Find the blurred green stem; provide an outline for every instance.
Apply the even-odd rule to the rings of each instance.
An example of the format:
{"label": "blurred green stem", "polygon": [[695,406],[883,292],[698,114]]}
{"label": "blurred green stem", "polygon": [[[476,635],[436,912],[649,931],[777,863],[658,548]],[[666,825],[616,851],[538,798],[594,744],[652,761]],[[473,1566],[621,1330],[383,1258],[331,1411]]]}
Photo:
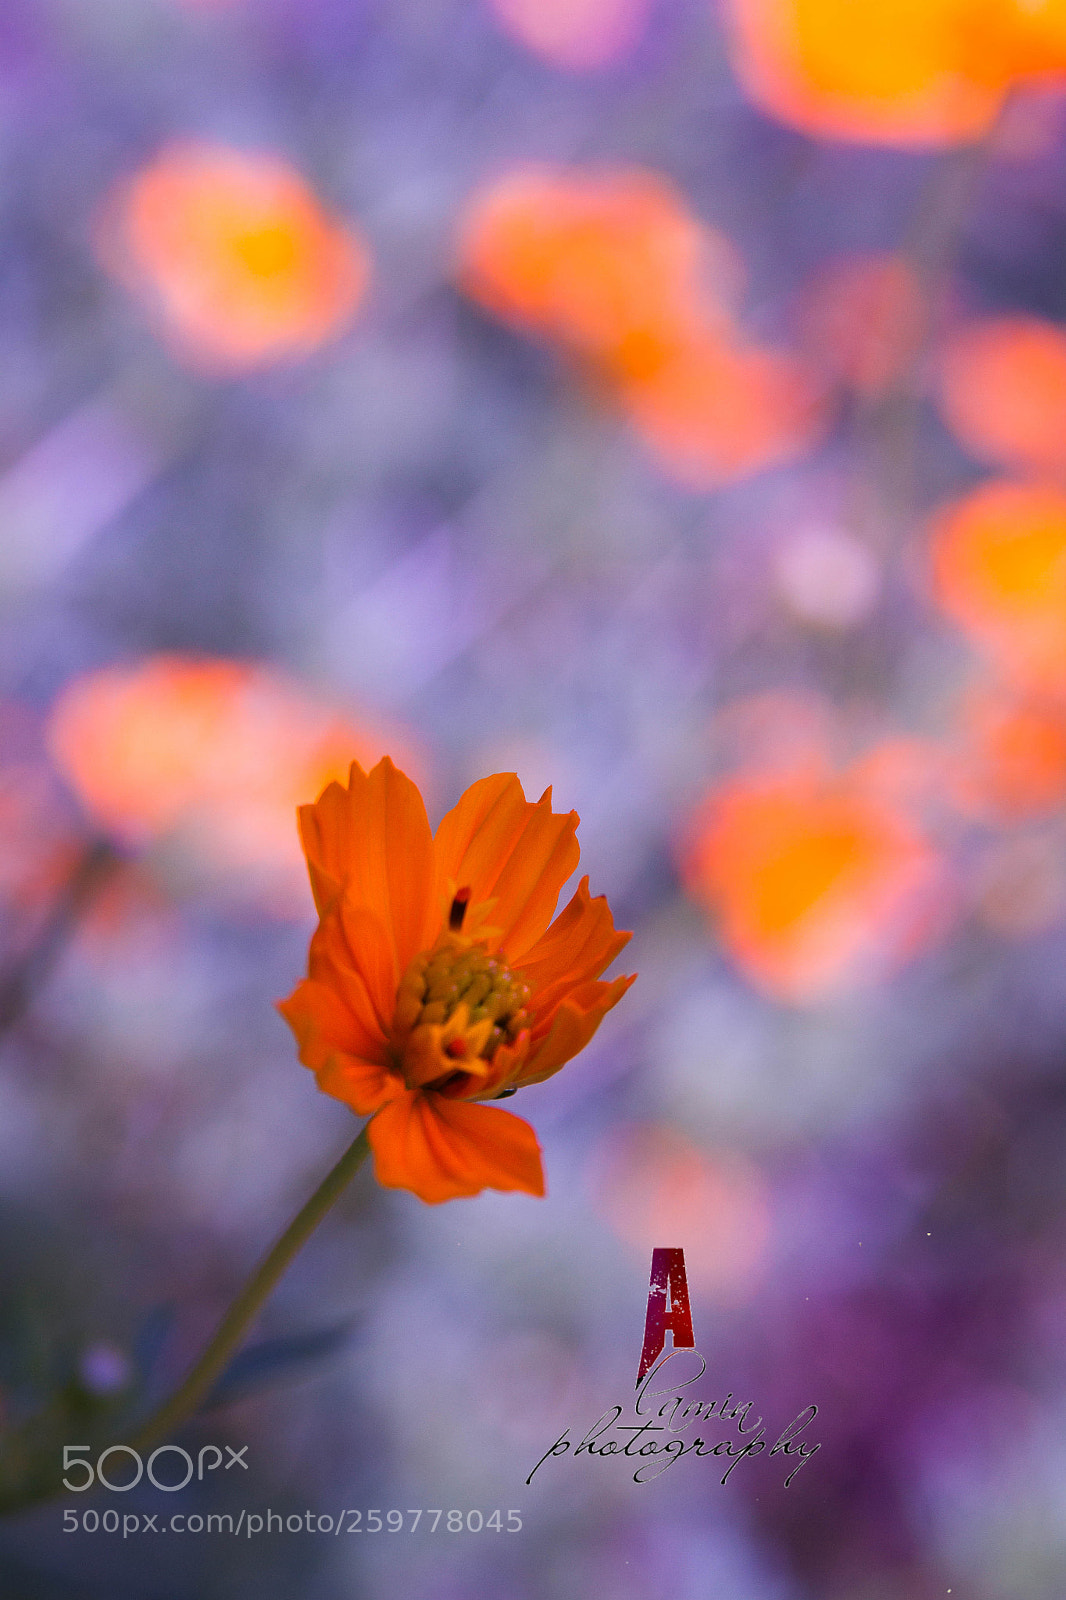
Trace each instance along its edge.
{"label": "blurred green stem", "polygon": [[911,271],[916,292],[913,316],[897,332],[900,348],[897,374],[889,389],[858,408],[855,422],[859,445],[869,477],[865,507],[859,507],[858,521],[884,550],[894,547],[913,514],[918,466],[921,401],[926,378],[925,363],[935,333],[944,294],[959,243],[988,162],[994,152],[1013,102],[1009,96],[996,123],[982,139],[939,157],[921,193],[899,256]]}
{"label": "blurred green stem", "polygon": [[227,1312],[206,1350],[177,1390],[141,1426],[128,1442],[138,1450],[147,1449],[168,1435],[197,1409],[221,1376],[256,1315],[293,1259],[341,1194],[365,1160],[369,1150],[368,1123],[272,1247]]}

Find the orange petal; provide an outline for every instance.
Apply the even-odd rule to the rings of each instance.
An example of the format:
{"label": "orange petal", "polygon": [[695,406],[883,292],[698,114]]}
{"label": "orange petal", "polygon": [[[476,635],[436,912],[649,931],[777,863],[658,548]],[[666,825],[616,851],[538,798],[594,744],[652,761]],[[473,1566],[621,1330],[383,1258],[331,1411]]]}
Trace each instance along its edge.
{"label": "orange petal", "polygon": [[556,814],[551,811],[550,790],[536,804],[527,801],[515,774],[497,774],[474,783],[441,822],[435,840],[439,905],[450,883],[470,886],[473,901],[496,900],[491,921],[501,929],[500,946],[513,963],[534,944],[550,922],[563,884],[576,867],[580,854],[575,835],[578,813]]}
{"label": "orange petal", "polygon": [[531,1043],[531,1031],[525,1028],[518,1036],[513,1044],[504,1043],[499,1045],[493,1053],[489,1078],[483,1081],[471,1079],[468,1087],[470,1092],[466,1096],[458,1095],[453,1097],[482,1101],[498,1098],[500,1091],[517,1083],[521,1076],[521,1068],[528,1056]]}
{"label": "orange petal", "polygon": [[392,941],[388,937],[378,917],[368,907],[354,903],[347,889],[343,892],[337,908],[337,915],[343,929],[345,941],[352,955],[353,964],[365,981],[369,996],[385,1032],[390,1033],[399,981],[403,968],[397,962]]}
{"label": "orange petal", "polygon": [[542,1081],[552,1075],[584,1048],[596,1031],[605,1014],[615,1006],[635,980],[636,974],[607,982],[587,983],[573,990],[560,1004],[551,1019],[545,1035],[534,1043],[528,1062],[518,1076],[519,1082],[524,1085]]}
{"label": "orange petal", "polygon": [[296,1035],[300,1060],[316,1074],[320,1088],[365,1115],[376,1110],[390,1094],[397,1092],[398,1080],[387,1070],[384,1043],[379,1036],[369,1034],[358,1018],[354,1016],[333,988],[312,980],[302,981],[287,1000],[278,1003],[278,1009]]}
{"label": "orange petal", "polygon": [[303,805],[298,808],[298,827],[317,911],[322,916],[339,894],[341,883],[345,875],[346,843],[350,829],[350,814],[354,792],[368,781],[358,763],[352,762],[347,790],[336,780],[328,784],[314,804]]}
{"label": "orange petal", "polygon": [[604,896],[589,897],[587,875],[561,914],[527,954],[518,967],[521,977],[532,986],[537,1008],[549,1008],[563,996],[551,990],[564,986],[570,988],[597,978],[631,939],[631,933],[615,929],[610,908]]}
{"label": "orange petal", "polygon": [[[311,979],[301,981],[288,999],[278,1003],[278,1009],[292,1028],[301,1047],[301,1060],[305,1059],[304,1050],[337,1050],[383,1065],[387,1059],[385,1042],[379,1030],[367,1024],[366,1017],[346,1003],[347,995],[334,984]],[[322,1060],[304,1060],[316,1071]]]}
{"label": "orange petal", "polygon": [[388,931],[400,972],[429,941],[430,915],[433,905],[433,846],[424,804],[416,785],[386,757],[367,775],[353,762],[348,790],[330,784],[314,806],[300,808],[300,830],[320,914],[336,896],[341,883],[352,901],[368,908]]}
{"label": "orange petal", "polygon": [[530,1125],[503,1110],[452,1100],[425,1091],[410,1091],[391,1100],[371,1121],[367,1132],[374,1155],[376,1180],[385,1187],[407,1188],[429,1204],[474,1195],[487,1188],[544,1195],[544,1184],[539,1145]]}
{"label": "orange petal", "polygon": [[371,1036],[383,1047],[391,1028],[397,984],[391,944],[377,919],[363,907],[353,907],[343,899],[326,914],[312,938],[309,955],[309,977],[335,990]]}
{"label": "orange petal", "polygon": [[315,1075],[320,1091],[348,1105],[358,1115],[371,1115],[392,1099],[404,1093],[403,1080],[386,1069],[358,1059],[333,1055]]}

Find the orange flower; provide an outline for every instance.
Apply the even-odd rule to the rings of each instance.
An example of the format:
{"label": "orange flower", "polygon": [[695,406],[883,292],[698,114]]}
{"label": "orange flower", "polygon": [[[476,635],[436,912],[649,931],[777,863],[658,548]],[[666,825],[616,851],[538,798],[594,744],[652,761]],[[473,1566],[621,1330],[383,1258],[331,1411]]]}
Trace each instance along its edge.
{"label": "orange flower", "polygon": [[811,133],[901,146],[948,145],[978,138],[993,126],[1012,84],[1061,74],[1066,64],[1066,7],[1061,0],[882,0],[865,6],[856,0],[729,0],[726,12],[736,72],[754,99],[775,115]]}
{"label": "orange flower", "polygon": [[705,1150],[673,1126],[643,1122],[610,1132],[594,1158],[590,1177],[596,1209],[615,1234],[646,1261],[651,1250],[665,1236],[684,1243],[689,1284],[718,1304],[739,1305],[750,1298],[767,1268],[772,1221],[768,1189],[757,1168],[739,1152],[726,1149]]}
{"label": "orange flower", "polygon": [[115,192],[101,219],[99,242],[104,264],[152,306],[179,358],[213,372],[241,372],[284,358],[305,355],[341,331],[364,293],[370,268],[362,241],[324,212],[298,173],[276,157],[186,141],[172,146]]}
{"label": "orange flower", "polygon": [[961,709],[958,761],[952,796],[965,811],[1009,823],[1053,812],[1066,800],[1066,719],[1060,704],[1018,697],[1000,689],[986,686],[970,691]]}
{"label": "orange flower", "polygon": [[984,484],[945,509],[934,524],[932,546],[934,592],[941,607],[1008,676],[1032,688],[1061,694],[1066,685],[1066,494],[1060,488],[1044,484],[1001,481]]}
{"label": "orange flower", "polygon": [[616,931],[604,897],[589,898],[587,877],[549,928],[561,887],[578,863],[577,813],[553,814],[549,789],[537,804],[528,803],[514,774],[498,774],[472,784],[432,836],[419,789],[385,757],[368,775],[353,762],[347,790],[335,781],[299,813],[300,832],[320,922],[311,943],[308,976],[279,1008],[296,1035],[301,1061],[315,1072],[320,1088],[371,1119],[368,1133],[380,1184],[411,1190],[430,1204],[477,1193],[487,1187],[544,1194],[538,1141],[528,1123],[481,1103],[550,1077],[584,1046],[634,978],[597,981],[631,936]]}
{"label": "orange flower", "polygon": [[859,768],[840,775],[813,767],[789,773],[742,773],[714,791],[695,820],[681,864],[688,889],[716,915],[722,941],[753,982],[782,999],[809,1001],[890,965],[913,949],[928,930],[932,891],[937,887],[937,855],[902,806],[892,804]]}
{"label": "orange flower", "polygon": [[283,914],[304,906],[303,865],[292,831],[292,813],[300,797],[346,771],[354,748],[365,760],[399,739],[396,729],[358,721],[310,695],[300,684],[255,663],[163,654],[132,664],[100,669],[77,678],[63,690],[51,714],[47,738],[54,761],[96,821],[132,846],[170,845],[170,854],[207,868],[209,877],[247,891]]}
{"label": "orange flower", "polygon": [[613,378],[636,378],[657,370],[695,326],[726,329],[741,274],[736,253],[724,237],[695,219],[670,181],[651,171],[627,167],[579,168],[528,166],[513,169],[477,193],[470,202],[459,247],[460,279],[463,289],[486,308],[514,324],[559,342],[576,354],[597,363]]}
{"label": "orange flower", "polygon": [[941,400],[946,419],[960,441],[977,457],[1022,470],[1062,474],[1066,468],[1066,332],[1062,327],[1035,317],[1005,316],[980,319],[959,331],[946,346],[941,367]]}
{"label": "orange flower", "polygon": [[728,240],[693,217],[677,189],[656,173],[634,168],[576,169],[531,167],[516,169],[482,191],[470,204],[460,248],[460,280],[467,293],[507,321],[557,343],[597,372],[617,398],[663,471],[689,487],[710,488],[793,458],[809,448],[823,423],[821,402],[802,367],[790,356],[747,344],[732,314],[743,272]]}

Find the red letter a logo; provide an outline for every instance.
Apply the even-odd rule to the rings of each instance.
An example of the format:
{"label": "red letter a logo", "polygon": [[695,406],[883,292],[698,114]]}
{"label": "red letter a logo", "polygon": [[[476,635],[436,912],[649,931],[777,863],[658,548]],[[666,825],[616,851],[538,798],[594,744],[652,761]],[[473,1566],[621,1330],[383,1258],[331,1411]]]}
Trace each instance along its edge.
{"label": "red letter a logo", "polygon": [[[664,1349],[666,1329],[672,1330],[674,1348],[695,1348],[683,1248],[653,1248],[644,1342],[637,1380],[637,1388]],[[671,1306],[667,1309],[667,1289]]]}

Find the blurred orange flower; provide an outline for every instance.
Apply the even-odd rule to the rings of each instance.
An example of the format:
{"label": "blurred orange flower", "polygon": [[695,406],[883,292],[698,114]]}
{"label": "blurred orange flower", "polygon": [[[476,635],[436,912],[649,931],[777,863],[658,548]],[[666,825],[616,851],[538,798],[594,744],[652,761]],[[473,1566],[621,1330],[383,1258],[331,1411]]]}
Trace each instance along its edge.
{"label": "blurred orange flower", "polygon": [[527,1122],[483,1103],[552,1076],[585,1045],[634,978],[597,981],[631,936],[616,931],[605,898],[590,899],[586,877],[556,921],[551,922],[561,887],[578,863],[577,814],[553,814],[549,789],[537,804],[528,803],[514,774],[498,774],[472,784],[432,836],[419,789],[385,757],[369,774],[353,763],[347,788],[332,782],[314,804],[299,808],[300,831],[320,922],[311,944],[308,976],[279,1008],[296,1035],[301,1061],[315,1072],[321,1089],[371,1119],[368,1132],[379,1183],[410,1190],[429,1203],[476,1194],[486,1187],[544,1194],[538,1141]]}
{"label": "blurred orange flower", "polygon": [[736,253],[726,239],[692,217],[679,193],[661,176],[637,169],[578,171],[540,167],[515,170],[473,198],[459,245],[460,281],[467,293],[507,321],[556,342],[595,368],[616,396],[664,470],[684,483],[703,488],[747,474],[805,451],[821,425],[821,407],[806,375],[794,358],[748,345],[734,324],[733,311],[742,276]]}
{"label": "blurred orange flower", "polygon": [[764,1278],[772,1227],[768,1188],[757,1168],[738,1151],[702,1149],[673,1126],[646,1122],[614,1130],[595,1153],[590,1176],[597,1211],[617,1235],[645,1260],[661,1238],[671,1238],[684,1246],[688,1279],[692,1289],[718,1304],[738,1305],[748,1300]]}
{"label": "blurred orange flower", "polygon": [[1061,705],[1019,697],[1001,689],[985,687],[970,692],[962,708],[954,797],[966,810],[998,821],[1013,822],[1047,813],[1066,802],[1066,715]]}
{"label": "blurred orange flower", "polygon": [[579,71],[603,67],[619,59],[634,45],[646,22],[652,0],[489,0],[502,26],[520,43],[560,68]]}
{"label": "blurred orange flower", "polygon": [[941,402],[946,420],[962,444],[976,457],[1025,471],[1060,473],[1066,468],[1066,329],[1034,317],[1002,316],[977,320],[956,333],[943,351],[940,374]]}
{"label": "blurred orange flower", "polygon": [[933,594],[948,616],[1011,677],[1033,687],[1063,692],[1066,680],[1066,492],[1046,484],[1001,481],[985,484],[946,508],[935,521],[932,530]]}
{"label": "blurred orange flower", "polygon": [[800,456],[811,446],[822,425],[823,411],[820,398],[800,364],[786,354],[750,348],[703,335],[682,343],[654,372],[621,385],[621,398],[630,418],[663,467],[673,478],[694,488],[709,488]]}
{"label": "blurred orange flower", "polygon": [[849,0],[729,0],[726,12],[733,62],[742,82],[754,100],[772,114],[812,134],[904,146],[945,145],[977,139],[994,124],[1012,84],[1062,73],[1066,66],[1066,6],[1062,0],[880,0],[872,6]]}
{"label": "blurred orange flower", "polygon": [[279,910],[296,910],[303,901],[303,863],[292,832],[292,817],[301,796],[347,770],[353,748],[373,759],[396,731],[360,725],[276,673],[251,663],[161,655],[133,665],[96,670],[75,680],[58,698],[49,721],[49,746],[59,768],[98,823],[136,847],[163,841],[180,844],[216,873],[236,874],[239,884],[254,888]]}
{"label": "blurred orange flower", "polygon": [[877,782],[867,783],[860,773],[838,774],[808,766],[793,772],[741,773],[718,786],[697,814],[683,852],[682,870],[687,889],[715,915],[723,943],[748,976],[771,994],[789,1000],[810,1000],[891,963],[912,949],[928,921],[931,895],[938,876],[938,857],[902,806],[890,803]]}
{"label": "blurred orange flower", "polygon": [[169,146],[156,159],[113,192],[101,215],[97,238],[104,264],[146,302],[159,319],[165,337],[181,359],[211,372],[234,373],[309,353],[344,329],[364,293],[370,271],[366,247],[352,231],[327,215],[299,174],[281,159],[206,143],[184,142]]}
{"label": "blurred orange flower", "polygon": [[727,240],[692,217],[675,187],[654,172],[620,167],[588,170],[532,166],[511,171],[476,194],[469,204],[459,246],[460,282],[465,291],[498,316],[556,341],[603,366],[616,378],[634,378],[656,370],[695,323],[727,327],[740,278],[739,258]]}

